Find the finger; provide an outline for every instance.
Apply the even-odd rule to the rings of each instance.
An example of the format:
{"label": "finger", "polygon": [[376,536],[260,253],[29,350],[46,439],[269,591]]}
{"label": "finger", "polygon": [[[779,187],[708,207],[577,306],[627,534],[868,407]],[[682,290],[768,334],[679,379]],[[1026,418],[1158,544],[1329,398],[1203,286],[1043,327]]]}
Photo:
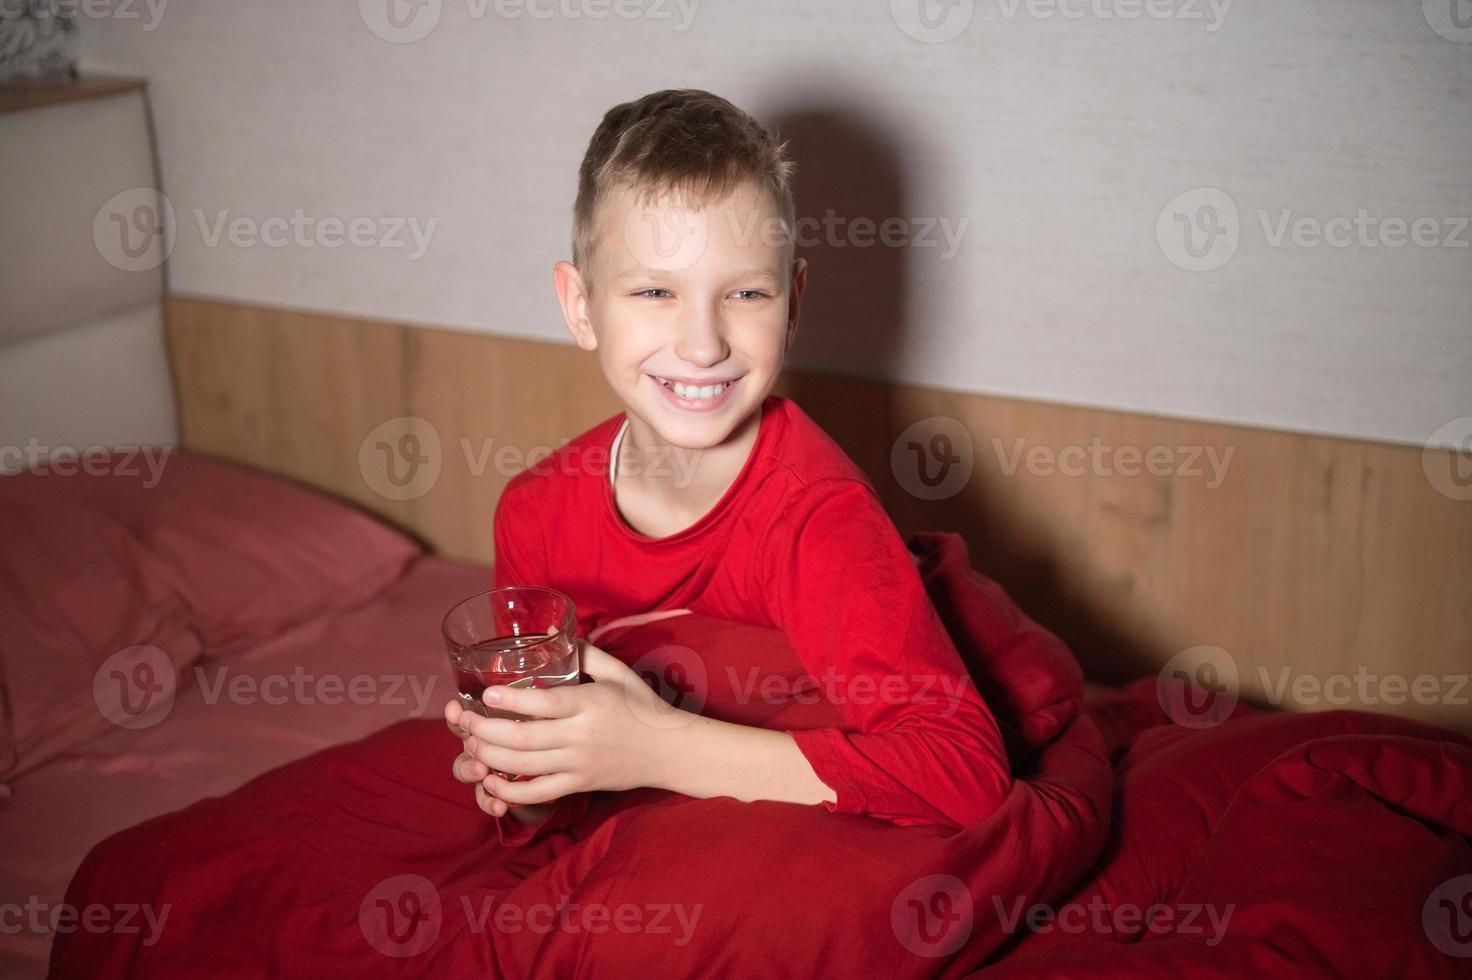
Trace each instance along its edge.
{"label": "finger", "polygon": [[558,750],[522,751],[482,742],[473,754],[473,758],[487,766],[488,770],[517,773],[532,776],[556,772],[566,768],[567,762],[564,751]]}
{"label": "finger", "polygon": [[458,781],[469,783],[478,783],[489,774],[489,767],[469,754],[463,754],[457,757],[453,765],[453,774]]}
{"label": "finger", "polygon": [[463,739],[467,733],[459,723],[464,710],[463,706],[457,701],[452,699],[445,704],[444,716],[448,726],[452,732]]}
{"label": "finger", "polygon": [[534,778],[511,781],[492,773],[482,781],[482,785],[495,797],[506,802],[516,804],[536,804],[554,801],[577,791],[576,777],[568,773],[555,772]]}
{"label": "finger", "polygon": [[580,671],[594,678],[612,678],[625,673],[632,673],[631,669],[622,661],[584,639],[580,647]]}
{"label": "finger", "polygon": [[508,711],[529,718],[552,718],[565,717],[576,712],[577,704],[577,685],[570,684],[552,688],[513,688],[503,685],[488,686],[483,693],[483,701],[491,709]]}
{"label": "finger", "polygon": [[489,745],[525,751],[544,750],[563,747],[567,744],[570,734],[565,722],[559,719],[531,719],[527,720],[501,719],[482,719],[488,724],[476,725],[476,732],[465,739],[467,752],[475,754],[477,745]]}
{"label": "finger", "polygon": [[503,816],[508,810],[506,803],[490,794],[481,783],[477,783],[475,788],[476,794],[476,801],[479,808],[490,815],[498,817]]}
{"label": "finger", "polygon": [[524,720],[509,718],[488,718],[467,710],[460,719],[462,726],[467,729],[467,739],[500,744],[508,744],[515,729],[528,723]]}

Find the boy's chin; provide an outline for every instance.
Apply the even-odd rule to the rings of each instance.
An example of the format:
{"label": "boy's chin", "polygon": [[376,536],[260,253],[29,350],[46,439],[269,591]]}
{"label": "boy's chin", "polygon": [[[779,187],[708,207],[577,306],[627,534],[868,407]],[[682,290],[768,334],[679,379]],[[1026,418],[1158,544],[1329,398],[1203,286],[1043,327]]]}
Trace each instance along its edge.
{"label": "boy's chin", "polygon": [[656,409],[653,417],[645,420],[662,440],[672,447],[693,451],[713,448],[727,441],[738,426],[739,420],[733,416],[692,420],[670,419],[668,410]]}
{"label": "boy's chin", "polygon": [[722,444],[741,428],[742,424],[756,409],[747,405],[743,398],[721,410],[707,415],[692,413],[659,402],[642,404],[638,414],[663,441],[673,447],[690,450],[710,449]]}

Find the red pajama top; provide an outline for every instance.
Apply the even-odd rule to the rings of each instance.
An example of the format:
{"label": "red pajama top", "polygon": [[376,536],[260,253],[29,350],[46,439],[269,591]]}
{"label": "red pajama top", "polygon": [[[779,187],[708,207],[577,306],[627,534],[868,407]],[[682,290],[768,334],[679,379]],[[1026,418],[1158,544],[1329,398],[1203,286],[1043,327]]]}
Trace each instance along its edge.
{"label": "red pajama top", "polygon": [[[617,511],[610,476],[611,450],[626,421],[622,412],[595,426],[509,482],[494,515],[495,556],[493,585],[547,585],[569,594],[577,608],[580,635],[591,637],[603,623],[648,612],[676,610],[779,629],[809,675],[841,678],[844,690],[890,691],[889,697],[841,697],[842,727],[789,732],[818,777],[837,794],[830,812],[864,814],[900,825],[971,825],[994,811],[1012,782],[999,732],[925,591],[914,562],[866,476],[794,401],[770,394],[763,402],[757,440],[743,468],[718,502],[695,524],[673,535],[652,539],[629,528]],[[530,828],[508,815],[498,821],[502,841],[519,845],[555,826],[570,826],[586,811],[588,794],[573,794],[545,824]]]}

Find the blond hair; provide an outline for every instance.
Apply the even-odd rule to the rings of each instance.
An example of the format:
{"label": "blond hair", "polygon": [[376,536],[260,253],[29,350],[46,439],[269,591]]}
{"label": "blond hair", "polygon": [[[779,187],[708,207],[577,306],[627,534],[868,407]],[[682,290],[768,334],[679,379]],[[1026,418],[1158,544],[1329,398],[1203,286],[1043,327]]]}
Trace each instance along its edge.
{"label": "blond hair", "polygon": [[580,167],[572,236],[573,261],[591,294],[591,266],[596,247],[598,205],[615,187],[633,189],[640,204],[667,194],[698,209],[749,183],[770,192],[789,243],[792,239],[795,223],[795,205],[791,184],[795,163],[786,157],[787,143],[730,101],[700,89],[665,89],[608,109],[591,139]]}

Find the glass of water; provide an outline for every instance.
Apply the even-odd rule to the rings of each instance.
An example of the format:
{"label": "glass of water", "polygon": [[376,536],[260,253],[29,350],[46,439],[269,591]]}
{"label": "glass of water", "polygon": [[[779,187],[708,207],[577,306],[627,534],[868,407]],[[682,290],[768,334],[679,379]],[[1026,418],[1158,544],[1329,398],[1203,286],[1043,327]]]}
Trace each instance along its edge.
{"label": "glass of water", "polygon": [[[576,612],[572,600],[562,592],[544,587],[509,586],[477,594],[456,605],[443,619],[442,632],[457,684],[457,696],[463,706],[484,716],[527,720],[514,712],[486,707],[482,698],[486,687],[500,685],[515,688],[546,688],[580,682]],[[524,777],[492,769],[498,775],[513,781]]]}

